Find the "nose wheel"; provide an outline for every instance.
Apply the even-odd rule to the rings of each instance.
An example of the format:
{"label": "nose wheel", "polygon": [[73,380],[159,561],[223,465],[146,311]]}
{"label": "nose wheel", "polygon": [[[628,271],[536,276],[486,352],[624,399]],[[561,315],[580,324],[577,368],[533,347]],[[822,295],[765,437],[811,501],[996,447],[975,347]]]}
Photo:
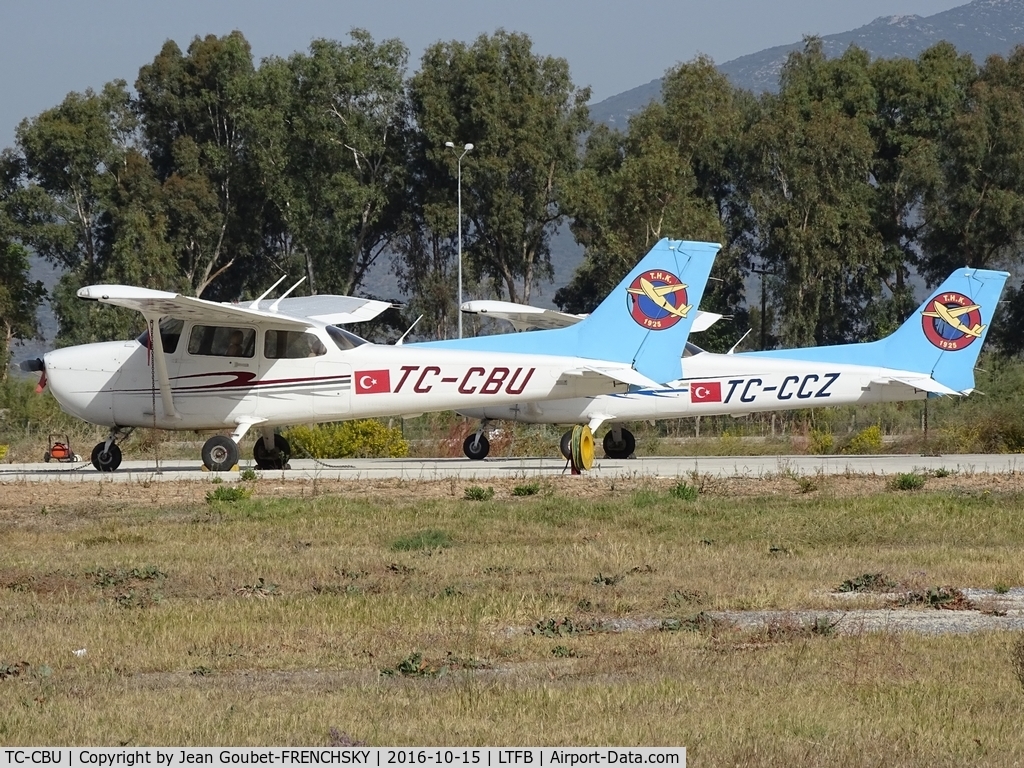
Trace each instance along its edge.
{"label": "nose wheel", "polygon": [[91,461],[93,465],[98,471],[105,472],[113,472],[118,468],[122,460],[122,453],[119,447],[115,443],[111,442],[108,447],[107,442],[100,442],[94,448],[91,455]]}
{"label": "nose wheel", "polygon": [[207,440],[204,444],[202,450],[203,464],[208,470],[218,472],[229,471],[237,465],[239,456],[237,444],[229,437],[218,435]]}
{"label": "nose wheel", "polygon": [[482,460],[488,455],[490,446],[486,435],[475,433],[466,438],[463,444],[463,450],[465,455],[472,460]]}

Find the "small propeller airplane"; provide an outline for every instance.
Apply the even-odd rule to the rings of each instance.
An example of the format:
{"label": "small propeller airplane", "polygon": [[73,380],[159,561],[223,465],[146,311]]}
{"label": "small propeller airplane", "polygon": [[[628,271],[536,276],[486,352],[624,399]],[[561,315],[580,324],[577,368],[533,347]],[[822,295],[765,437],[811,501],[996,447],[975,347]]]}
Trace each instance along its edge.
{"label": "small propeller airplane", "polygon": [[203,466],[212,471],[226,471],[237,465],[239,440],[253,427],[262,432],[254,447],[254,459],[261,469],[284,468],[292,450],[275,426],[506,405],[522,401],[584,397],[658,386],[681,376],[680,351],[697,315],[689,310],[700,302],[719,244],[664,240],[660,240],[589,317],[571,326],[521,335],[395,346],[370,343],[337,325],[372,319],[390,304],[341,296],[287,297],[302,281],[277,299],[266,299],[280,281],[258,298],[245,304],[219,303],[162,291],[119,285],[91,285],[77,291],[80,298],[140,311],[148,329],[135,340],[97,343],[57,349],[21,364],[23,370],[41,372],[40,387],[47,385],[63,410],[87,422],[110,427],[108,437],[94,447],[90,458],[97,471],[115,471],[123,458],[117,443],[138,426],[172,430],[233,430],[207,439],[202,448]]}
{"label": "small propeller airplane", "polygon": [[[627,458],[635,451],[635,436],[621,422],[709,415],[738,415],[753,412],[924,399],[931,396],[968,395],[974,388],[974,367],[1008,274],[994,270],[957,269],[900,328],[886,339],[865,343],[783,350],[719,354],[707,352],[687,340],[682,355],[683,376],[662,387],[632,386],[628,392],[561,400],[526,402],[458,410],[463,415],[482,420],[477,431],[465,439],[464,452],[471,459],[484,459],[489,451],[487,431],[492,422],[500,420],[556,424],[587,424],[593,432],[607,422],[613,426],[602,439],[606,456],[615,459]],[[509,320],[517,330],[580,323],[585,317],[502,302],[475,301],[463,305],[463,311]],[[568,459],[568,431],[562,438],[561,451]],[[640,293],[657,303],[641,284]],[[529,340],[532,332],[514,335]]]}

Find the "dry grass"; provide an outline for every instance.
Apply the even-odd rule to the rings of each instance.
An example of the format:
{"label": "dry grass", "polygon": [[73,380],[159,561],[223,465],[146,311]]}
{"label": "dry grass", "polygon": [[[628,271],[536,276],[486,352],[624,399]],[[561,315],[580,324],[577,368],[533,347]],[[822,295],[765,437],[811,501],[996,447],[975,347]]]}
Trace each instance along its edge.
{"label": "dry grass", "polygon": [[210,482],[132,486],[109,484],[0,486],[0,696],[0,743],[15,744],[326,744],[331,726],[372,744],[686,744],[696,765],[1014,763],[1024,756],[1018,733],[1024,690],[1017,677],[1015,638],[995,633],[950,638],[868,633],[840,636],[793,621],[745,631],[699,619],[703,610],[835,608],[832,590],[851,577],[882,572],[912,587],[1020,585],[1021,528],[1016,477],[932,478],[923,492],[887,494],[882,478],[822,478],[813,494],[785,476],[747,481],[688,478],[704,490],[694,502],[672,497],[674,482],[550,479],[532,497],[513,496],[518,481],[495,482],[493,500],[466,501],[463,481],[319,483],[317,487],[258,480],[251,500],[207,504]]}

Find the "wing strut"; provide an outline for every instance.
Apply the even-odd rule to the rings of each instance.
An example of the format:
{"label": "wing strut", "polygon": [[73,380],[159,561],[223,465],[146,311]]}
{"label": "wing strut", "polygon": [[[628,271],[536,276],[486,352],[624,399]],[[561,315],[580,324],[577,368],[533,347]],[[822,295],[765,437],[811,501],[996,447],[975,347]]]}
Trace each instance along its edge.
{"label": "wing strut", "polygon": [[153,355],[153,362],[160,391],[163,408],[165,416],[170,419],[181,419],[174,406],[173,397],[167,369],[165,356],[160,329],[160,316],[145,315],[145,317],[151,329],[150,334],[150,344]]}

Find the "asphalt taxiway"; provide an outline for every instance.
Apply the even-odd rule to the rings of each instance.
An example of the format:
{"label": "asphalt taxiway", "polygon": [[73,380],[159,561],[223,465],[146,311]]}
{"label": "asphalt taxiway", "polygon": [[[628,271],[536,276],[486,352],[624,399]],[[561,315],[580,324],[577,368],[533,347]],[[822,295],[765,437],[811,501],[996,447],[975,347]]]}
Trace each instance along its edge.
{"label": "asphalt taxiway", "polygon": [[[595,477],[686,477],[694,473],[722,478],[730,477],[769,478],[784,474],[803,476],[828,475],[889,475],[919,471],[945,470],[962,474],[1006,474],[1024,471],[1024,455],[1006,454],[951,454],[945,455],[805,456],[649,457],[622,460],[598,459],[587,475]],[[380,479],[434,480],[453,478],[464,480],[548,476],[570,473],[563,459],[538,458],[498,458],[476,461],[463,458],[433,459],[349,459],[318,461],[307,459],[292,459],[289,470],[259,470],[260,477],[286,480],[325,479],[345,480]],[[159,462],[152,460],[124,461],[117,471],[110,473],[97,472],[88,461],[74,464],[52,463],[0,464],[0,482],[137,482],[199,480],[216,475],[203,470],[199,460],[173,459]],[[239,476],[238,472],[217,473],[226,481]],[[242,461],[243,469],[253,464]]]}

